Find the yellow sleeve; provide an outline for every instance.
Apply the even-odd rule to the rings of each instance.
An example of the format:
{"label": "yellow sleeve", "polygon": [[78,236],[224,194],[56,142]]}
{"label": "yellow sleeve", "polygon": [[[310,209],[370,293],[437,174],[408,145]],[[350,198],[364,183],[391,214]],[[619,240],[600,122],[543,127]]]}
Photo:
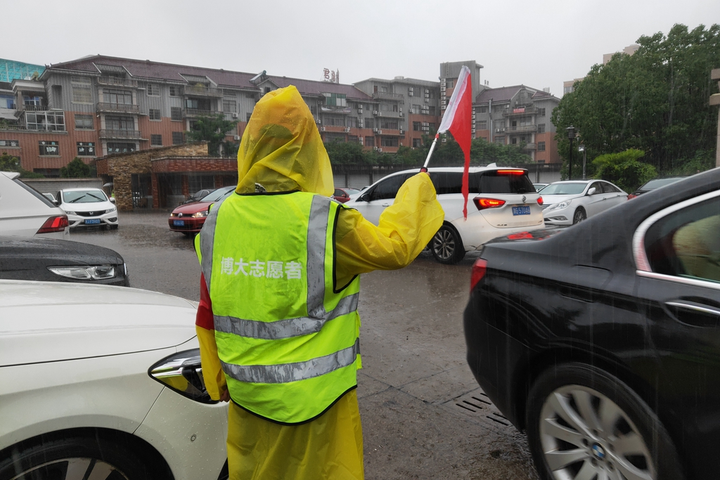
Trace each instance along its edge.
{"label": "yellow sleeve", "polygon": [[401,268],[410,264],[424,248],[440,228],[444,218],[444,213],[436,197],[435,189],[428,175],[424,173],[420,173],[408,179],[400,188],[393,204],[382,213],[377,226],[366,220],[357,210],[346,208],[339,213],[336,235],[337,272],[338,282],[342,284],[352,276],[379,269],[388,270]]}
{"label": "yellow sleeve", "polygon": [[219,400],[222,392],[227,389],[225,376],[221,366],[217,351],[217,346],[215,340],[214,331],[206,329],[200,326],[196,326],[197,337],[200,345],[201,363],[206,390],[213,400]]}

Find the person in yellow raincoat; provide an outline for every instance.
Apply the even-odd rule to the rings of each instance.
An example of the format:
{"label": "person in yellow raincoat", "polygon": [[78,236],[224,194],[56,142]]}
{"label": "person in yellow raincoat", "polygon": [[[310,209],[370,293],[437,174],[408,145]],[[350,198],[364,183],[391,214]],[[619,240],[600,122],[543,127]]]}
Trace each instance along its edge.
{"label": "person in yellow raincoat", "polygon": [[[364,219],[358,211],[322,197],[330,197],[334,191],[331,166],[312,114],[295,87],[290,86],[266,94],[257,104],[243,136],[238,154],[238,186],[231,199],[214,206],[195,244],[202,264],[201,295],[196,324],[206,387],[213,400],[230,400],[227,445],[230,479],[364,479],[362,433],[356,390],[356,371],[360,366],[360,354],[344,371],[346,385],[339,394],[319,392],[316,400],[312,389],[301,390],[311,413],[303,417],[288,413],[301,398],[296,394],[270,398],[257,379],[238,382],[229,357],[238,352],[226,352],[232,344],[217,323],[229,318],[218,309],[246,312],[244,305],[262,305],[269,297],[297,303],[294,295],[278,296],[268,280],[266,289],[238,288],[223,295],[217,282],[244,277],[250,267],[241,257],[239,262],[228,261],[242,242],[252,243],[260,251],[273,248],[273,243],[302,241],[295,228],[291,233],[274,218],[264,218],[262,213],[252,216],[253,207],[237,209],[236,215],[245,216],[245,224],[229,224],[233,204],[291,204],[294,197],[302,199],[279,211],[302,212],[303,198],[318,204],[330,203],[330,210],[336,212],[333,226],[325,216],[324,229],[308,228],[328,232],[325,263],[330,262],[333,289],[335,293],[358,282],[358,275],[378,269],[399,269],[411,263],[440,228],[444,215],[432,183],[427,173],[419,173],[407,180],[399,190],[394,204],[384,211],[377,226]],[[359,317],[352,311],[357,321],[346,321],[343,328],[350,329],[349,335],[359,335]],[[247,398],[245,387],[260,389],[257,398]],[[257,307],[253,314],[266,319],[264,307]],[[252,230],[256,222],[269,227],[262,231]],[[278,353],[283,356],[293,355],[299,347]],[[297,221],[308,221],[300,212]],[[283,310],[275,305],[271,311]],[[286,217],[291,224],[297,219]]]}

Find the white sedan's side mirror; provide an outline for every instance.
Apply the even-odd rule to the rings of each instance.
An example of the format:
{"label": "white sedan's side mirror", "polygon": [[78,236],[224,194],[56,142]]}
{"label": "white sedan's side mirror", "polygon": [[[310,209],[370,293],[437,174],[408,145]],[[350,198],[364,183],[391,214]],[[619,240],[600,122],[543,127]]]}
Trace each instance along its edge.
{"label": "white sedan's side mirror", "polygon": [[596,187],[593,187],[588,190],[588,195],[594,195],[596,192]]}

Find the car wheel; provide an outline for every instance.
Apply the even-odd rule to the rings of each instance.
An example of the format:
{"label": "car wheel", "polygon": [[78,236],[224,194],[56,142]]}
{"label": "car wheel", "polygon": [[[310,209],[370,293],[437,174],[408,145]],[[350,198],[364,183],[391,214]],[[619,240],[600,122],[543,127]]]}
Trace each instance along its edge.
{"label": "car wheel", "polygon": [[8,457],[0,462],[0,480],[30,479],[37,480],[53,479],[64,480],[95,478],[134,480],[149,480],[157,477],[157,473],[148,469],[132,451],[120,445],[108,442],[97,437],[71,437],[44,442],[30,446],[21,446],[11,450]]}
{"label": "car wheel", "polygon": [[459,235],[454,228],[447,225],[443,225],[433,238],[431,242],[431,250],[436,260],[441,263],[446,264],[454,264],[459,262],[465,256],[465,250]]}
{"label": "car wheel", "polygon": [[113,230],[118,229],[119,225],[115,224],[113,225],[108,226]]}
{"label": "car wheel", "polygon": [[586,213],[583,208],[579,208],[574,212],[573,219],[573,224],[576,224],[582,221],[586,220],[587,216],[586,217]]}
{"label": "car wheel", "polygon": [[681,464],[669,435],[653,411],[633,390],[616,377],[590,365],[572,363],[552,367],[540,376],[530,391],[527,410],[527,435],[534,462],[542,479],[551,480],[578,478],[596,479],[684,479]]}

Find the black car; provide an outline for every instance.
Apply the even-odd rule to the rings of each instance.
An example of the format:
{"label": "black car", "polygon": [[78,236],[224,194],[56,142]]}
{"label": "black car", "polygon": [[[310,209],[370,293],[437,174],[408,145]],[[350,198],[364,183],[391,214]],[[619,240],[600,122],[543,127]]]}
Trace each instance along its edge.
{"label": "black car", "polygon": [[126,265],[122,256],[108,248],[67,240],[10,237],[0,236],[0,278],[7,279],[86,283],[130,286]]}
{"label": "black car", "polygon": [[641,186],[636,190],[628,195],[628,199],[632,199],[638,196],[649,192],[655,189],[668,185],[672,184],[687,177],[672,177],[658,178],[651,180],[647,182]]}
{"label": "black car", "polygon": [[720,167],[677,182],[672,189],[656,190],[555,234],[520,235],[487,244],[473,267],[470,298],[463,315],[468,363],[480,386],[500,410],[518,429],[526,431],[536,467],[543,479],[715,479],[720,468],[720,324]]}

